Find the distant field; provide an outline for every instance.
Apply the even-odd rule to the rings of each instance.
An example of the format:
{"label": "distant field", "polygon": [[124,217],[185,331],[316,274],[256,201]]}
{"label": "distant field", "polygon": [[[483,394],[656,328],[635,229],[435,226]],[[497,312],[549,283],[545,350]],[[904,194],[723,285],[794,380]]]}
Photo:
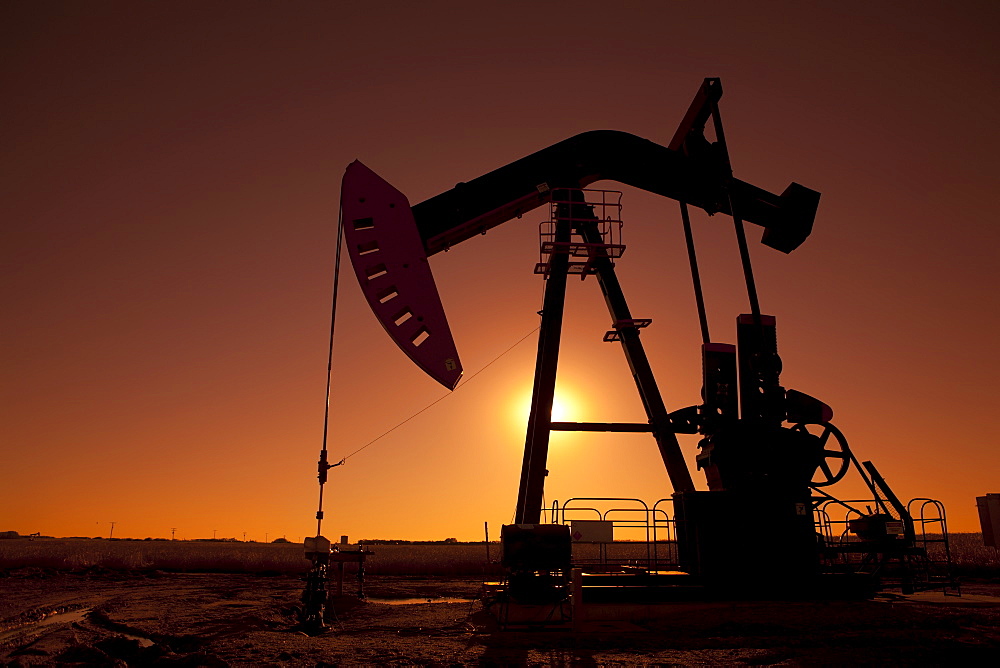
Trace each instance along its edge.
{"label": "distant field", "polygon": [[[261,573],[266,572],[297,573],[307,571],[311,563],[305,558],[302,544],[283,544],[220,542],[97,540],[79,539],[19,538],[0,540],[0,569],[29,567],[77,571],[96,568],[119,570],[157,570],[199,572]],[[369,548],[373,553],[366,563],[366,570],[373,574],[398,575],[439,575],[444,576],[481,575],[498,570],[495,565],[488,568],[485,544],[396,545],[374,545]],[[495,559],[499,554],[499,546],[493,543],[490,555]],[[354,570],[354,565],[348,563],[347,570]]]}
{"label": "distant field", "polygon": [[957,575],[976,577],[1000,577],[1000,551],[984,545],[982,533],[957,533],[950,535],[950,549],[953,566]]}
{"label": "distant field", "polygon": [[84,570],[94,568],[121,570],[156,570],[239,572],[254,572],[271,571],[290,572],[303,571],[309,568],[301,545],[252,543],[218,542],[95,540],[75,539],[20,538],[0,541],[0,568],[15,568],[28,566],[61,570]]}
{"label": "distant field", "polygon": [[[98,540],[80,539],[19,538],[0,540],[0,570],[30,567],[68,571],[98,569],[147,571],[154,570],[197,572],[263,573],[269,572],[294,573],[305,572],[309,566],[301,544],[281,544],[218,542]],[[455,576],[478,576],[499,574],[499,544],[490,544],[491,563],[487,561],[485,543],[461,543],[457,544],[378,544],[368,547],[373,553],[366,563],[366,570],[374,575]],[[981,533],[951,535],[951,552],[956,574],[977,577],[1000,577],[1000,559],[996,550],[983,546]],[[614,543],[605,548],[610,559],[642,561],[647,555],[647,545],[638,543]],[[599,556],[597,545],[575,545],[574,557],[596,561]],[[669,558],[661,545],[659,556]],[[355,567],[348,563],[348,571]]]}

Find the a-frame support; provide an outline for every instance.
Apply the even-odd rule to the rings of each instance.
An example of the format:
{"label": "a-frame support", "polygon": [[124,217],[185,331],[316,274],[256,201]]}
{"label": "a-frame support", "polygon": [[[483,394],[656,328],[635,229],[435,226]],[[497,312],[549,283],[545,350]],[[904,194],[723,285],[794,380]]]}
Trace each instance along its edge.
{"label": "a-frame support", "polygon": [[[551,424],[551,416],[555,388],[569,261],[566,253],[553,254],[544,294],[533,388],[514,524],[539,524],[544,488],[544,479],[547,474],[546,466]],[[555,242],[568,243],[572,232],[569,220],[559,220],[556,225]]]}
{"label": "a-frame support", "polygon": [[[567,253],[553,252],[545,291],[533,390],[515,519],[515,524],[536,524],[540,522],[550,432],[552,428],[551,413],[554,396],[569,260]],[[675,492],[695,491],[693,483],[639,336],[638,327],[619,328],[619,337],[662,459]],[[631,321],[632,317],[610,258],[600,253],[591,260],[613,322]],[[602,238],[596,222],[579,223],[589,210],[584,204],[566,205],[575,211],[565,213],[565,218],[573,218],[585,243],[601,244]],[[556,223],[556,245],[569,242],[572,231],[569,220],[559,219]]]}

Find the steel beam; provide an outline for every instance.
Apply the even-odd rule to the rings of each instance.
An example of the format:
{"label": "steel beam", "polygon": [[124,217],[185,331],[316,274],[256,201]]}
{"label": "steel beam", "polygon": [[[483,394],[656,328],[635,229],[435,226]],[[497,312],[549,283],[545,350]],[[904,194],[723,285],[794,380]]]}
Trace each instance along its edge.
{"label": "steel beam", "polygon": [[[555,388],[569,261],[565,253],[553,253],[551,260],[551,269],[546,283],[541,318],[533,388],[514,524],[536,524],[540,522],[551,422],[551,416]],[[572,228],[567,221],[558,221],[555,242],[569,242]]]}
{"label": "steel beam", "polygon": [[623,432],[644,433],[652,432],[653,428],[650,424],[644,423],[605,423],[583,422],[553,422],[549,425],[552,431],[580,431],[603,432]]}
{"label": "steel beam", "polygon": [[[675,492],[693,492],[695,488],[673,429],[670,418],[659,391],[650,365],[640,340],[639,329],[632,327],[619,329],[620,341],[653,432],[659,452]],[[608,257],[598,257],[593,260],[597,278],[613,321],[625,321],[633,319],[611,261]],[[596,223],[581,225],[579,231],[587,243],[600,243],[603,239]]]}

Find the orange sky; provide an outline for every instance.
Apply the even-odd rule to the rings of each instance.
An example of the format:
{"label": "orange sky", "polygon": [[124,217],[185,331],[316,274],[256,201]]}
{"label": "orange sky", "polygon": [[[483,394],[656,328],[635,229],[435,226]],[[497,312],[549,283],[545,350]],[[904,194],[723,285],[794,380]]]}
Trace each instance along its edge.
{"label": "orange sky", "polygon": [[[469,3],[280,3],[21,3],[0,9],[2,95],[3,359],[1,530],[67,535],[114,535],[198,537],[299,538],[313,531],[339,183],[347,163],[359,158],[416,202],[581,131],[618,128],[666,144],[704,76],[722,77],[727,136],[737,177],[777,193],[793,180],[823,193],[813,236],[788,257],[758,244],[750,229],[762,309],[777,316],[784,384],[826,400],[860,458],[873,460],[901,497],[936,497],[946,502],[953,531],[978,531],[974,496],[1000,491],[997,396],[997,227],[991,213],[998,185],[996,3],[708,3]],[[512,520],[536,342],[532,336],[468,385],[330,473],[325,532],[331,536],[474,539]],[[669,409],[699,402],[699,334],[676,203],[626,188],[623,202],[627,253],[617,267],[634,315],[655,320],[642,336]],[[537,325],[542,280],[531,272],[537,256],[538,211],[430,260],[468,377]],[[398,352],[368,310],[348,269],[338,319],[330,450],[333,460],[347,455],[446,392]],[[639,421],[643,413],[619,348],[599,341],[609,322],[595,281],[571,282],[558,388],[574,420]],[[649,435],[554,435],[546,500],[583,496],[666,497],[672,490]],[[735,315],[748,309],[728,217],[694,219],[714,338],[733,341]],[[696,439],[681,437],[693,465]]]}

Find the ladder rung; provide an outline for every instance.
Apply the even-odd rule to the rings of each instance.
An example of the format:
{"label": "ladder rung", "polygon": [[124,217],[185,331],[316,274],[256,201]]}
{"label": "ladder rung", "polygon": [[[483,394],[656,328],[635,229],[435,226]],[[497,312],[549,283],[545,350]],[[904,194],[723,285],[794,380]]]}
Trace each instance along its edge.
{"label": "ladder rung", "polygon": [[620,258],[623,254],[626,247],[622,244],[612,244],[576,242],[565,242],[543,241],[541,244],[541,250],[542,254],[568,254],[579,257],[585,257],[594,256],[598,250],[603,250],[605,255],[610,258]]}
{"label": "ladder rung", "polygon": [[614,329],[619,330],[627,328],[634,328],[638,329],[647,327],[652,323],[652,319],[646,318],[641,319],[632,319],[618,320],[612,325]]}
{"label": "ladder rung", "polygon": [[621,340],[621,330],[626,329],[639,329],[647,327],[652,323],[652,319],[626,319],[613,322],[614,329],[607,331],[603,338],[603,342],[616,342]]}

